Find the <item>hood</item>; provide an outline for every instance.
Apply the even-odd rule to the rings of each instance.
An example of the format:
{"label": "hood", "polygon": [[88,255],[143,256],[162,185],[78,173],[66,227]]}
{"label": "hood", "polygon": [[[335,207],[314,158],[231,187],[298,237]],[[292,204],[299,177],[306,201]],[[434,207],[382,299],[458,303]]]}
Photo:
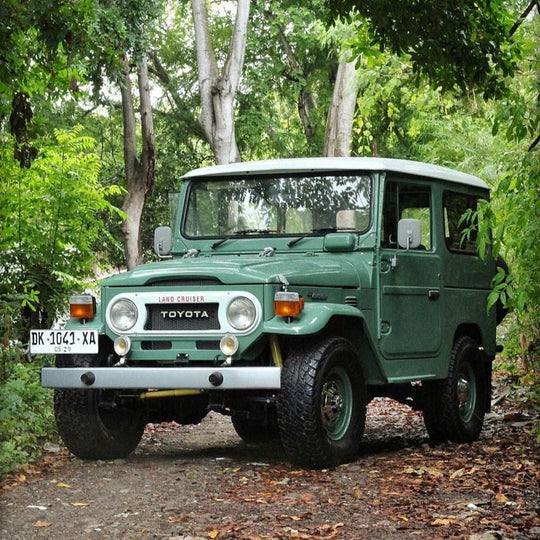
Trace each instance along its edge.
{"label": "hood", "polygon": [[217,279],[223,283],[232,285],[249,284],[281,283],[277,275],[281,274],[293,285],[359,287],[359,277],[354,265],[344,258],[337,260],[335,254],[328,256],[324,254],[317,255],[304,254],[300,255],[276,255],[272,257],[260,257],[256,255],[232,257],[203,256],[170,260],[142,265],[130,271],[110,277],[103,282],[103,286],[115,287],[126,286],[144,286],[156,281],[170,281],[186,279]]}

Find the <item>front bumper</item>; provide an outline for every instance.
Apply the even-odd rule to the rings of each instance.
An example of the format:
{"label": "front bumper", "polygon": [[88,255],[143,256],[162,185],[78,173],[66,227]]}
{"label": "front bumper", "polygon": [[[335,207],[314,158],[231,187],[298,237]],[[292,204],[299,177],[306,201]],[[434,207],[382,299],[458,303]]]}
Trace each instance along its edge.
{"label": "front bumper", "polygon": [[42,368],[42,386],[48,388],[97,389],[178,389],[217,390],[279,390],[281,386],[281,367],[225,367],[221,368],[195,367],[165,368],[143,367],[101,367],[91,368],[71,367],[69,368]]}

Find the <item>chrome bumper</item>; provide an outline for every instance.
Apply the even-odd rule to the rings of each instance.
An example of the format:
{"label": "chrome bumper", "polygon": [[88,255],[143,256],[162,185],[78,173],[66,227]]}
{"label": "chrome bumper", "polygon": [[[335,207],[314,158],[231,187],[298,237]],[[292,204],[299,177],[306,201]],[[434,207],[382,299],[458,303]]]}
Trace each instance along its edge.
{"label": "chrome bumper", "polygon": [[278,367],[229,367],[207,368],[166,368],[107,367],[85,368],[42,368],[42,386],[48,388],[66,388],[89,389],[101,388],[116,389],[156,389],[239,390],[255,390],[259,389],[276,390],[280,389],[281,385],[280,374],[282,370]]}

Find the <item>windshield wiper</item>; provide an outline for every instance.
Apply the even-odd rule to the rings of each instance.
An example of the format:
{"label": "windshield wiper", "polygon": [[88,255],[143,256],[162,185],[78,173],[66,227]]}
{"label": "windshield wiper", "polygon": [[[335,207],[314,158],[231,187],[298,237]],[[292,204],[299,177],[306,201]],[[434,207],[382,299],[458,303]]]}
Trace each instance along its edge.
{"label": "windshield wiper", "polygon": [[215,242],[211,245],[211,249],[214,249],[226,242],[230,238],[226,237]]}
{"label": "windshield wiper", "polygon": [[[274,233],[278,231],[267,229],[245,229],[241,230],[237,230],[231,234],[241,236],[246,236],[249,234],[263,234]],[[215,249],[227,241],[231,239],[230,237],[225,237],[215,242],[211,245],[211,249]]]}
{"label": "windshield wiper", "polygon": [[295,244],[308,237],[310,237],[315,233],[325,233],[338,231],[336,227],[324,227],[326,228],[322,228],[312,229],[311,233],[306,233],[303,235],[288,242],[288,247],[291,247],[295,245]]}
{"label": "windshield wiper", "polygon": [[249,228],[247,229],[237,230],[232,233],[235,235],[239,235],[258,234],[263,234],[274,233],[278,232],[276,230],[264,229]]}

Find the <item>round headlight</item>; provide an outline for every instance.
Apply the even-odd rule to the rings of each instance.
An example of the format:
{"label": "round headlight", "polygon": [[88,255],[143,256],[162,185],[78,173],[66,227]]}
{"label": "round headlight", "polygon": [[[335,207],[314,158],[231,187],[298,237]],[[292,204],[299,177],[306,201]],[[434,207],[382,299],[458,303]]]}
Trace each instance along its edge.
{"label": "round headlight", "polygon": [[130,330],[135,324],[137,320],[138,314],[137,308],[131,300],[125,299],[120,299],[114,303],[110,310],[110,321],[113,329],[120,332],[124,332]]}
{"label": "round headlight", "polygon": [[227,318],[230,325],[237,330],[241,331],[249,328],[255,322],[256,316],[256,310],[255,306],[251,300],[245,297],[238,297],[231,301],[227,308]]}

